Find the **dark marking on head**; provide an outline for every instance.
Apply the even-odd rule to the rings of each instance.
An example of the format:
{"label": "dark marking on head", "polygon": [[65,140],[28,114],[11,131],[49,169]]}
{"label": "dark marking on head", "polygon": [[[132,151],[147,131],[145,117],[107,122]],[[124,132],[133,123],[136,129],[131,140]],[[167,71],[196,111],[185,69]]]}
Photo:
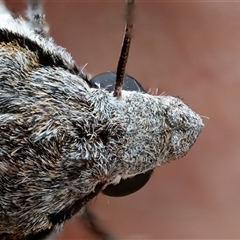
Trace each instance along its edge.
{"label": "dark marking on head", "polygon": [[12,32],[6,29],[0,29],[0,42],[8,43],[11,42],[17,42],[18,45],[23,48],[27,48],[29,51],[33,52],[37,55],[39,64],[42,66],[48,67],[52,67],[63,68],[64,70],[68,70],[71,73],[79,76],[84,80],[89,83],[89,82],[85,74],[81,71],[79,67],[75,64],[71,67],[66,63],[64,61],[61,57],[56,54],[52,54],[52,53],[47,51],[42,48],[35,42],[28,38],[21,35],[17,33]]}

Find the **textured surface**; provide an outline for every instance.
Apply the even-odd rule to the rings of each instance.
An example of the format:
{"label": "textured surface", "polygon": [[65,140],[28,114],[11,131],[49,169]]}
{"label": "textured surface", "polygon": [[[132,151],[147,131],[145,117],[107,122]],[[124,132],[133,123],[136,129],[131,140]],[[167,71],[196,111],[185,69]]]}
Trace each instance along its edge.
{"label": "textured surface", "polygon": [[[186,155],[196,140],[203,127],[202,119],[179,98],[163,95],[157,96],[135,92],[122,91],[118,99],[115,94],[96,88],[91,88],[85,76],[63,49],[54,45],[52,41],[35,34],[22,19],[13,20],[9,15],[2,15],[0,25],[0,140],[0,182],[1,190],[0,213],[0,233],[20,236],[38,233],[59,226],[74,215],[91,199],[109,184],[118,184],[121,179],[126,179],[146,172],[173,160],[178,159]],[[37,32],[43,30],[37,28]]]}
{"label": "textured surface", "polygon": [[[231,2],[222,3],[216,2],[194,3],[155,3],[138,3],[134,33],[128,66],[128,73],[140,81],[145,88],[154,91],[157,87],[159,92],[180,96],[199,113],[210,118],[205,120],[205,128],[198,141],[189,154],[182,160],[157,169],[149,183],[139,192],[128,197],[115,199],[108,197],[100,196],[90,204],[98,214],[103,224],[122,239],[150,239],[183,238],[193,239],[240,238],[239,224],[240,220],[240,195],[239,186],[240,152],[239,105],[240,73],[239,69],[240,59],[240,4]],[[88,63],[87,70],[93,74],[115,69],[122,39],[123,25],[121,10],[123,5],[114,3],[86,3],[74,2],[70,3],[62,2],[55,3],[50,1],[46,6],[48,19],[51,25],[51,31],[57,42],[65,47],[72,53],[78,64]],[[62,239],[92,239],[84,229],[80,228],[76,221],[72,221],[67,227]],[[20,9],[13,0],[16,9]]]}

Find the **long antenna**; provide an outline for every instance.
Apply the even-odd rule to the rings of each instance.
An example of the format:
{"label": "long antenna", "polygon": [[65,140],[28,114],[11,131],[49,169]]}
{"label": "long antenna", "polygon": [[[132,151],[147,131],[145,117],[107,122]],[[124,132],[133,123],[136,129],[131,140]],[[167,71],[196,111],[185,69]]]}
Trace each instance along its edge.
{"label": "long antenna", "polygon": [[125,32],[123,41],[120,55],[117,68],[116,79],[114,93],[114,97],[121,98],[121,93],[124,79],[125,73],[126,63],[127,63],[130,46],[132,34],[133,22],[133,16],[134,4],[134,0],[127,0],[126,3],[127,3],[126,8],[126,17]]}

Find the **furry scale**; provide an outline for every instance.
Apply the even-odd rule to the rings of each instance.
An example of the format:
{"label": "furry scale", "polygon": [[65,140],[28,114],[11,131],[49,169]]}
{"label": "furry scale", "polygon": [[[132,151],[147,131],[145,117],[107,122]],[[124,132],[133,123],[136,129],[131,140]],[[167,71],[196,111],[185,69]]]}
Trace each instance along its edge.
{"label": "furry scale", "polygon": [[168,96],[155,96],[134,92],[122,91],[122,98],[118,100],[105,90],[93,88],[84,73],[76,66],[70,55],[62,48],[56,45],[51,38],[45,38],[30,29],[30,25],[21,18],[14,19],[7,15],[2,15],[0,23],[0,234],[23,237],[56,227],[60,227],[89,201],[94,196],[110,183],[118,183],[121,178],[128,178],[147,171],[172,160],[183,157],[193,145],[203,126],[202,119],[179,98]]}

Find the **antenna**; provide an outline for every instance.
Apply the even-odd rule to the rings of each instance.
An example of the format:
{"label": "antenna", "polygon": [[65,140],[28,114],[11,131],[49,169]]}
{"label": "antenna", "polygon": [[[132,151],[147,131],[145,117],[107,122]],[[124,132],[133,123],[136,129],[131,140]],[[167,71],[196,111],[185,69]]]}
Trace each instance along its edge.
{"label": "antenna", "polygon": [[127,0],[126,3],[126,18],[125,31],[122,46],[120,55],[117,68],[116,79],[114,91],[114,97],[117,97],[119,100],[121,97],[121,93],[124,79],[125,73],[126,63],[127,63],[130,46],[132,34],[133,22],[133,16],[134,4],[134,0]]}

